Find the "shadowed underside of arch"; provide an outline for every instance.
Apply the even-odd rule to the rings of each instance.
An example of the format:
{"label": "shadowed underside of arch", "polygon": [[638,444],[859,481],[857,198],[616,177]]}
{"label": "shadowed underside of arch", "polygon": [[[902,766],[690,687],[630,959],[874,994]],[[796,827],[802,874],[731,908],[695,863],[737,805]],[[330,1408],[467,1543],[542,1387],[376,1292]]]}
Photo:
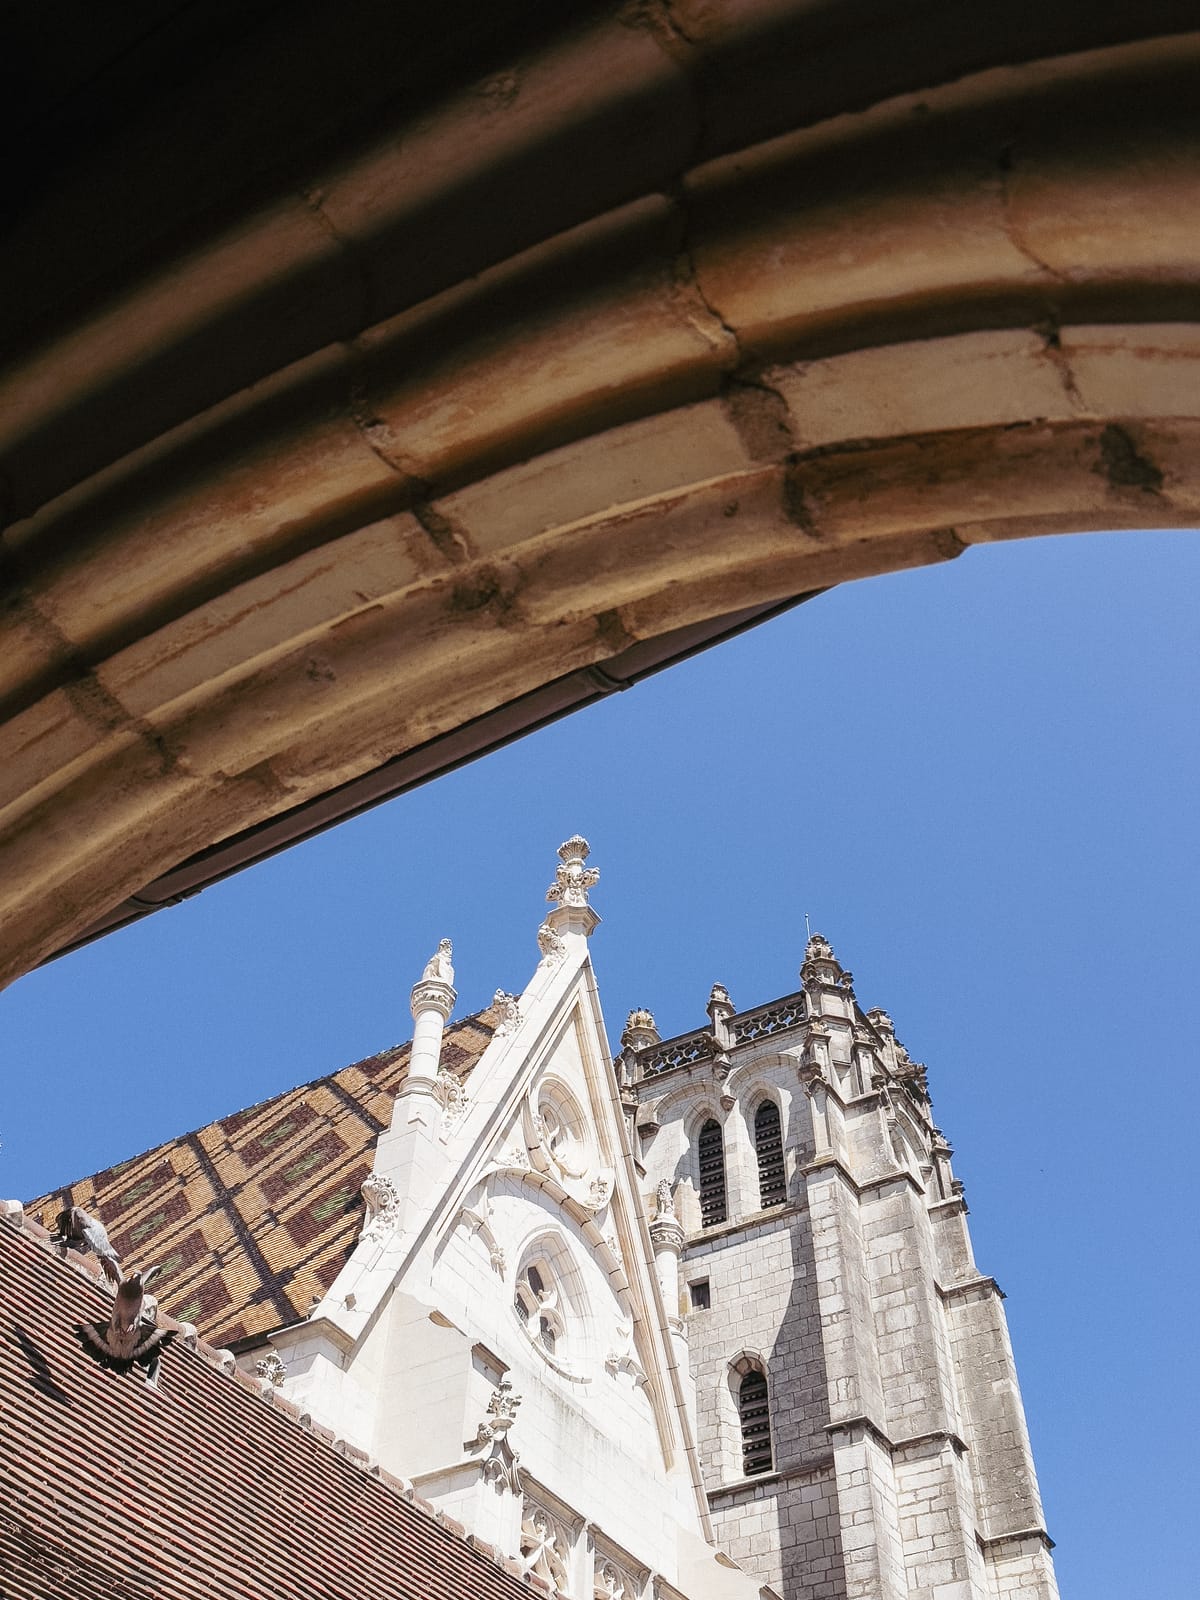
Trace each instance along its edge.
{"label": "shadowed underside of arch", "polygon": [[578,671],[625,659],[644,642],[859,577],[955,557],[972,544],[1056,531],[1195,524],[1200,517],[1199,127],[1193,114],[1200,42],[1181,3],[984,7],[857,0],[650,0],[630,5],[497,5],[483,26],[455,2],[429,14],[363,4],[182,8],[137,40],[78,41],[78,91],[31,114],[39,157],[8,238],[0,344],[17,353],[1,376],[3,650],[0,656],[0,980],[42,960],[185,859],[347,784]]}

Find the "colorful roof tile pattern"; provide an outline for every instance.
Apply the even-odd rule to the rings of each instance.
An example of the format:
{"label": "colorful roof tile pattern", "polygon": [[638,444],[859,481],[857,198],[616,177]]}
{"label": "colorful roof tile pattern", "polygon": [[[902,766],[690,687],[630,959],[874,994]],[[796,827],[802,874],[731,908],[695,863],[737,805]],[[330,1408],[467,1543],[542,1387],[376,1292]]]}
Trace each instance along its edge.
{"label": "colorful roof tile pattern", "polygon": [[75,1258],[59,1259],[37,1225],[0,1219],[0,1593],[8,1600],[337,1600],[517,1600],[531,1591],[512,1563],[413,1497],[408,1485],[368,1468],[364,1457],[303,1422],[297,1409],[242,1374],[221,1371],[214,1351],[177,1342],[164,1353],[159,1389],[146,1388],[139,1376],[108,1373],[86,1355],[71,1330],[77,1321],[106,1319],[113,1303]]}
{"label": "colorful roof tile pattern", "polygon": [[[338,1275],[355,1244],[365,1214],[359,1187],[371,1168],[377,1135],[389,1122],[394,1098],[407,1073],[410,1045],[405,1043],[236,1113],[30,1203],[27,1212],[50,1226],[61,1206],[78,1205],[101,1219],[126,1271],[160,1262],[155,1291],[166,1312],[198,1327],[202,1337],[220,1345],[237,1345],[307,1316]],[[497,1019],[488,1009],[449,1028],[443,1038],[441,1065],[465,1078],[490,1042]]]}

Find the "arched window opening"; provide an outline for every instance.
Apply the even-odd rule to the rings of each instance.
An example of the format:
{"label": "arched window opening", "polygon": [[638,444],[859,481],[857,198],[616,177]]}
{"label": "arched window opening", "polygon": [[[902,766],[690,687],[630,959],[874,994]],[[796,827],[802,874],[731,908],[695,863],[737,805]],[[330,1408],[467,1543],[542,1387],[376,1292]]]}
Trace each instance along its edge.
{"label": "arched window opening", "polygon": [[780,1113],[775,1101],[765,1100],[759,1105],[754,1118],[754,1137],[759,1179],[760,1207],[765,1208],[785,1203],[786,1198],[785,1172]]}
{"label": "arched window opening", "polygon": [[742,1441],[743,1471],[746,1477],[770,1471],[773,1465],[768,1404],[768,1391],[765,1375],[758,1371],[750,1371],[742,1377],[738,1391],[738,1407]]}
{"label": "arched window opening", "polygon": [[727,1217],[725,1170],[722,1129],[714,1119],[708,1119],[700,1129],[698,1141],[700,1184],[700,1198],[702,1225],[708,1227],[724,1222]]}

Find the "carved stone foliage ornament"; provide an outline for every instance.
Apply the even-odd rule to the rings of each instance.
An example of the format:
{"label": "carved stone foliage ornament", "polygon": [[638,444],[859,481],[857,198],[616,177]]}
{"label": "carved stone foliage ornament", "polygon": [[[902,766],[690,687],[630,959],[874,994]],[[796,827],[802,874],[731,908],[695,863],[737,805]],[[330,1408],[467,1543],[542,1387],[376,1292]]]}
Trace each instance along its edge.
{"label": "carved stone foliage ornament", "polygon": [[612,1183],[610,1179],[602,1176],[592,1180],[589,1186],[587,1199],[585,1203],[587,1209],[594,1214],[603,1209],[611,1197],[612,1191]]}
{"label": "carved stone foliage ornament", "polygon": [[630,1378],[636,1387],[648,1383],[648,1375],[637,1357],[633,1340],[634,1326],[632,1318],[622,1318],[615,1325],[612,1344],[605,1357],[605,1369],[614,1377],[621,1375]]}
{"label": "carved stone foliage ornament", "polygon": [[455,1075],[443,1067],[438,1073],[433,1090],[434,1096],[443,1111],[445,1123],[450,1126],[457,1122],[466,1111],[469,1101],[464,1085]]}
{"label": "carved stone foliage ornament", "polygon": [[517,995],[499,989],[495,992],[492,1004],[499,1014],[499,1019],[495,1032],[497,1037],[514,1032],[519,1026],[522,1019]]}
{"label": "carved stone foliage ornament", "polygon": [[520,1548],[523,1571],[542,1579],[556,1596],[568,1593],[568,1566],[571,1550],[569,1531],[542,1507],[526,1501],[522,1518]]}
{"label": "carved stone foliage ornament", "polygon": [[562,936],[547,922],[543,922],[537,932],[537,941],[541,954],[540,967],[553,967],[559,964],[564,958],[566,946]]}
{"label": "carved stone foliage ornament", "polygon": [[507,1436],[523,1398],[514,1392],[512,1381],[505,1375],[493,1391],[488,1404],[486,1417],[479,1423],[475,1437],[465,1443],[468,1450],[487,1450],[487,1455],[480,1463],[481,1476],[498,1492],[520,1493],[519,1454],[511,1448]]}
{"label": "carved stone foliage ornament", "polygon": [[590,845],[581,835],[575,835],[560,846],[557,853],[561,863],[555,870],[555,881],[547,890],[546,899],[564,906],[577,907],[588,907],[588,890],[599,881],[599,869],[586,867],[584,863],[590,852]]}
{"label": "carved stone foliage ornament", "polygon": [[367,1217],[362,1236],[377,1236],[391,1229],[397,1222],[400,1202],[400,1198],[392,1180],[388,1176],[371,1173],[363,1180],[360,1191],[367,1206]]}
{"label": "carved stone foliage ornament", "polygon": [[502,1164],[520,1170],[528,1171],[530,1167],[529,1152],[522,1142],[516,1142],[500,1157]]}
{"label": "carved stone foliage ornament", "polygon": [[479,1425],[473,1444],[482,1445],[507,1432],[515,1420],[517,1411],[522,1402],[522,1397],[515,1393],[511,1379],[507,1377],[502,1378],[490,1397],[487,1409],[487,1416]]}
{"label": "carved stone foliage ornament", "polygon": [[282,1385],[286,1378],[286,1367],[277,1352],[271,1351],[255,1363],[255,1370],[259,1377],[274,1386]]}

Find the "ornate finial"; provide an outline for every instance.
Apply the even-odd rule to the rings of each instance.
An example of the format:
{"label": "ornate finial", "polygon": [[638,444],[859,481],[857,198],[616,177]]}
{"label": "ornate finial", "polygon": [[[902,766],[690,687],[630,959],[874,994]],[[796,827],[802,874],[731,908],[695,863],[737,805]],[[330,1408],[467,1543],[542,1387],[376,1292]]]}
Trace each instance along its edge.
{"label": "ornate finial", "polygon": [[709,1004],[731,1005],[728,989],[720,983],[714,983],[710,992]]}
{"label": "ornate finial", "polygon": [[827,939],[819,933],[812,933],[807,942],[804,961],[800,970],[801,981],[806,984],[814,982],[836,986],[852,992],[852,975],[843,969]]}
{"label": "ornate finial", "polygon": [[637,1050],[659,1042],[660,1038],[653,1015],[648,1009],[638,1008],[630,1011],[621,1037],[621,1043]]}
{"label": "ornate finial", "polygon": [[590,853],[590,846],[584,838],[576,834],[559,846],[557,853],[561,864],[555,869],[555,882],[547,889],[546,900],[567,907],[588,907],[587,891],[599,881],[599,869],[587,867],[583,864]]}
{"label": "ornate finial", "polygon": [[489,1425],[494,1433],[507,1431],[515,1419],[516,1412],[522,1402],[522,1397],[515,1393],[512,1380],[506,1376],[500,1379],[489,1400],[487,1411],[491,1420]]}

